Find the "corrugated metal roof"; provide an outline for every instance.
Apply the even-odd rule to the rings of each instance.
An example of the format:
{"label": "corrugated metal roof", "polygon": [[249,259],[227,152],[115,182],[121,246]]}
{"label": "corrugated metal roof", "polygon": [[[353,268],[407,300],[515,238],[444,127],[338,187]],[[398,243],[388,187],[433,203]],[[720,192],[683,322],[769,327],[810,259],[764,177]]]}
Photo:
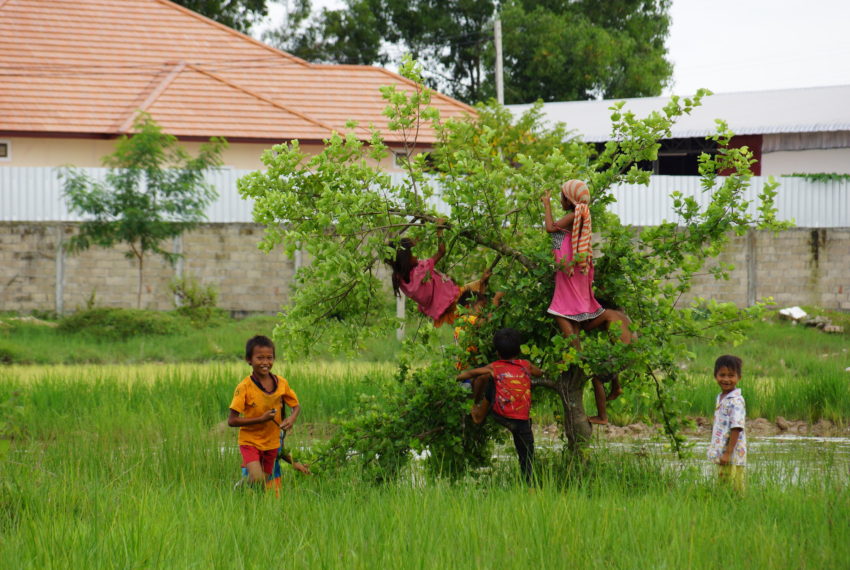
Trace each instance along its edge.
{"label": "corrugated metal roof", "polygon": [[[850,84],[841,86],[819,87],[717,94],[704,98],[701,106],[695,109],[691,115],[680,118],[672,129],[672,138],[704,137],[716,131],[715,119],[725,119],[733,133],[740,135],[843,131],[850,130]],[[611,139],[611,106],[618,101],[626,101],[625,109],[632,111],[639,117],[645,117],[653,111],[660,111],[672,97],[643,98],[545,103],[543,107],[545,117],[552,122],[563,122],[586,142],[603,142]],[[516,114],[524,112],[532,105],[509,105],[509,109]]]}
{"label": "corrugated metal roof", "polygon": [[[165,0],[0,0],[0,131],[24,133],[111,136],[128,133],[137,110],[148,110],[168,133],[186,137],[225,136],[229,138],[273,140],[320,140],[329,136],[332,130],[344,131],[347,120],[359,121],[362,138],[369,138],[369,124],[383,131],[388,142],[401,142],[401,134],[388,131],[380,87],[393,84],[401,90],[412,91],[415,84],[400,76],[378,67],[315,65],[273,48]],[[435,92],[431,103],[446,117],[457,117],[475,110],[461,102]],[[419,141],[430,145],[435,139],[432,129],[421,129]]]}

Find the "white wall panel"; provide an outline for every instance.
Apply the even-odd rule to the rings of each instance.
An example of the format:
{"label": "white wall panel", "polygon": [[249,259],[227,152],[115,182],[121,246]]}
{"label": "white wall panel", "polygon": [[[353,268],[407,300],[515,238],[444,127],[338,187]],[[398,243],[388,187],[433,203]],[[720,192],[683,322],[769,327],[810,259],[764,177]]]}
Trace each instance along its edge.
{"label": "white wall panel", "polygon": [[[57,169],[36,167],[0,167],[0,221],[24,221],[39,222],[62,221],[80,221],[79,217],[68,211]],[[812,182],[802,178],[781,177],[776,203],[780,220],[794,220],[797,226],[823,228],[850,227],[850,183],[844,181]],[[701,205],[707,204],[707,196],[702,190],[699,178],[683,176],[654,176],[649,186],[621,185],[613,190],[618,201],[609,207],[625,224],[643,226],[656,225],[664,221],[678,221],[672,207],[671,193],[675,191],[695,197]],[[219,197],[207,210],[209,223],[252,222],[252,203],[241,198],[237,191],[237,180],[251,170],[223,169],[208,175],[207,179],[216,187]],[[751,212],[756,213],[755,197],[766,181],[767,177],[753,177],[746,197],[753,201]],[[103,168],[83,169],[93,178],[102,180],[108,170]],[[429,203],[443,213],[448,213],[448,207],[437,198],[432,198]],[[394,182],[400,181],[403,175],[394,172],[391,176]]]}

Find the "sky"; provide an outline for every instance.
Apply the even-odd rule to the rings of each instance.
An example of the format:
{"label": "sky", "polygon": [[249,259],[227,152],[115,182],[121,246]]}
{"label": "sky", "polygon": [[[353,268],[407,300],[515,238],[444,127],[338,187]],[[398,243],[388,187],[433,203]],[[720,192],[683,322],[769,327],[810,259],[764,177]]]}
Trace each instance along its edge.
{"label": "sky", "polygon": [[[672,24],[667,42],[669,58],[674,66],[673,80],[662,94],[690,95],[703,86],[717,93],[850,84],[850,0],[690,0],[673,0],[670,13]],[[340,7],[342,0],[313,0],[314,9],[321,7]],[[271,18],[279,17],[282,9],[272,5]]]}

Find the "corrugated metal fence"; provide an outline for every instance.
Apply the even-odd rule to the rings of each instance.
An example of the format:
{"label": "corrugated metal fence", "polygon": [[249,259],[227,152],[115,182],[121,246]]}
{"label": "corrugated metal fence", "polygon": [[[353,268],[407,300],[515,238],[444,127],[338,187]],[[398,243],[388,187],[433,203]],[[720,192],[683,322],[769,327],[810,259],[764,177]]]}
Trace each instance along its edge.
{"label": "corrugated metal fence", "polygon": [[[79,221],[80,217],[69,212],[63,194],[62,183],[57,169],[33,167],[0,167],[0,221],[36,222]],[[798,227],[827,228],[850,228],[850,183],[845,181],[813,182],[799,177],[781,177],[777,200],[778,211],[780,220],[793,220]],[[702,191],[699,177],[677,176],[654,176],[649,186],[622,185],[613,190],[618,201],[609,208],[627,225],[646,226],[656,225],[664,221],[676,221],[670,194],[675,191],[695,197],[700,204],[707,203],[707,197]],[[208,175],[207,179],[218,191],[218,198],[207,210],[207,221],[215,223],[252,222],[252,203],[239,197],[235,182],[251,170],[223,169]],[[753,177],[747,198],[753,201],[767,179],[766,177]],[[104,167],[83,169],[95,179],[102,180],[107,171]],[[395,180],[401,179],[402,174],[393,174]],[[757,206],[754,202],[751,207],[754,214]]]}

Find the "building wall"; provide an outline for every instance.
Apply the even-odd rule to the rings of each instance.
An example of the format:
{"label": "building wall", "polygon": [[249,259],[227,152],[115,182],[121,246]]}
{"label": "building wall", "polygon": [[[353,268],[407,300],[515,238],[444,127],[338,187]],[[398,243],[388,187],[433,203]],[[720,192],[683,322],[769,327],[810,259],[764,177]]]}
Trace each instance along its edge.
{"label": "building wall", "polygon": [[829,173],[850,174],[850,148],[834,148],[832,149],[819,149],[787,151],[766,152],[762,154],[761,176],[776,176],[784,174],[805,173]]}
{"label": "building wall", "polygon": [[[2,166],[31,167],[54,167],[71,165],[82,168],[102,166],[102,158],[114,152],[116,139],[17,137],[0,137],[10,143],[10,158],[2,162]],[[230,143],[223,154],[224,166],[236,169],[260,169],[264,167],[261,161],[261,157],[264,151],[272,147],[273,143]],[[202,143],[181,141],[181,145],[193,156],[197,155]],[[307,154],[317,154],[324,146],[317,144],[304,144],[301,151]],[[387,171],[398,170],[392,154],[380,163]]]}
{"label": "building wall", "polygon": [[[778,306],[816,305],[831,309],[850,310],[850,228],[827,229],[791,229],[775,235],[769,232],[753,232],[745,236],[731,238],[729,246],[719,261],[736,265],[728,281],[716,281],[710,275],[697,278],[694,288],[682,302],[701,297],[730,302],[743,306],[771,296]],[[105,250],[97,248],[72,256],[62,253],[59,246],[73,234],[74,224],[3,222],[0,226],[0,311],[58,310],[71,311],[84,306],[93,298],[97,306],[132,307],[136,305],[137,265],[124,257],[122,249]],[[256,249],[264,230],[256,224],[233,223],[229,224],[208,224],[184,235],[175,247],[186,255],[181,264],[173,268],[156,257],[148,259],[144,275],[142,307],[163,310],[171,309],[174,302],[167,283],[177,274],[196,276],[201,283],[215,285],[219,291],[219,306],[234,313],[275,313],[287,300],[296,263],[276,251],[267,254]]]}

